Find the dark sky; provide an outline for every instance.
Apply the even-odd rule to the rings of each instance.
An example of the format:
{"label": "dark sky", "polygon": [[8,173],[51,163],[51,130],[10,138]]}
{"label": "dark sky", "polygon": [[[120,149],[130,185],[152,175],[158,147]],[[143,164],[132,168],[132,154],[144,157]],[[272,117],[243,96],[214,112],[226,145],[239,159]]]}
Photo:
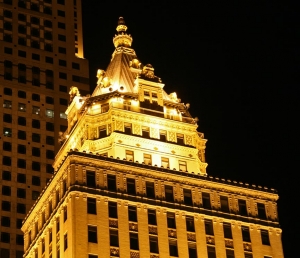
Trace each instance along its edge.
{"label": "dark sky", "polygon": [[176,91],[182,102],[191,104],[190,110],[192,115],[199,118],[199,131],[203,132],[208,140],[206,154],[208,165],[208,174],[225,178],[276,188],[279,193],[279,213],[283,234],[285,257],[299,257],[292,254],[300,239],[296,237],[297,217],[299,208],[296,204],[296,196],[299,198],[297,176],[299,169],[296,165],[296,154],[298,135],[296,124],[299,117],[296,107],[299,97],[299,16],[297,12],[299,6],[278,4],[273,1],[256,1],[252,0],[228,1],[182,1],[177,5],[170,1],[115,1],[83,0],[83,15],[85,56],[90,62],[91,84],[95,85],[97,68],[106,69],[114,49],[112,41],[119,16],[123,16],[129,31],[133,38],[133,46],[140,61],[144,64],[151,63],[155,69],[155,74],[161,78],[168,93]]}

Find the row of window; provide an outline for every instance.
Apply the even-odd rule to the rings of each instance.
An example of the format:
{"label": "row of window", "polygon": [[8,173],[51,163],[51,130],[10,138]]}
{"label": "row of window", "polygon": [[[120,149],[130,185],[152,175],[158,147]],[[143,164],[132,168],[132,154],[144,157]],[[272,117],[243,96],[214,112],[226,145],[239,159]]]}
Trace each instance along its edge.
{"label": "row of window", "polygon": [[[2,171],[2,180],[9,181],[13,180],[12,179],[12,175],[10,171]],[[22,183],[26,184],[26,174],[21,173],[17,173],[17,181],[18,183]],[[41,184],[41,180],[39,176],[32,176],[31,185],[38,186],[42,185]]]}
{"label": "row of window", "polygon": [[[11,128],[5,127],[3,129],[3,135],[7,137],[12,137],[13,135],[13,131]],[[27,139],[26,131],[18,130],[18,131],[17,135],[18,139],[25,140]],[[49,131],[53,132],[54,130],[54,124],[49,122],[46,122],[46,130]],[[32,128],[40,129],[40,121],[38,120],[32,120]],[[40,135],[35,133],[32,133],[32,141],[35,142],[40,142]],[[60,130],[61,132],[65,132],[67,130],[67,126],[61,125],[60,126]],[[19,125],[23,125],[22,122],[20,124],[18,120]]]}
{"label": "row of window", "polygon": [[[31,170],[38,172],[40,172],[42,167],[41,163],[36,161],[32,161],[31,164]],[[30,168],[27,168],[28,162],[26,164],[26,160],[24,159],[17,159],[17,167],[19,168],[26,169],[26,168],[28,169]],[[3,156],[2,163],[2,165],[9,166],[11,166],[12,162],[12,158],[7,156]],[[46,173],[53,174],[54,172],[54,170],[51,164],[45,164],[46,168],[45,169]],[[54,155],[53,158],[51,159],[54,159]],[[52,156],[52,153],[51,154]]]}
{"label": "row of window", "polygon": [[[127,194],[133,195],[137,194],[136,180],[132,178],[126,178],[126,186]],[[183,202],[185,205],[192,206],[194,205],[193,199],[193,195],[191,189],[187,189],[183,188]],[[174,202],[175,198],[174,187],[170,185],[165,185],[164,190],[165,200],[169,202]],[[157,198],[155,195],[155,186],[154,182],[146,181],[145,186],[145,193],[146,197],[151,198]],[[117,191],[117,183],[116,176],[111,174],[107,174],[107,189],[111,191]],[[96,176],[94,171],[86,171],[86,185],[92,187],[96,187]],[[212,209],[212,205],[210,193],[202,192],[202,207],[206,209]],[[238,211],[239,215],[246,216],[250,215],[248,213],[246,200],[238,199]],[[220,210],[224,212],[230,212],[229,201],[227,196],[220,196]],[[258,217],[262,219],[267,219],[265,205],[262,203],[257,203]]]}
{"label": "row of window", "polygon": [[[22,203],[17,203],[16,209],[17,213],[24,214],[26,214],[26,205]],[[2,211],[11,211],[11,202],[7,201],[2,201],[2,207],[1,205]]]}
{"label": "row of window", "polygon": [[[10,186],[7,186],[3,185],[2,188],[2,195],[5,196],[11,196],[12,192],[12,190]],[[17,198],[21,198],[26,199],[26,189],[21,188],[17,188]],[[40,193],[41,192],[33,190],[31,191],[32,197],[31,195],[32,200],[36,200],[38,197]]]}
{"label": "row of window", "polygon": [[18,258],[23,258],[23,251],[17,250],[13,251],[9,249],[4,248],[0,248],[0,257],[3,258],[8,258],[12,257],[9,255],[15,252],[15,257]]}
{"label": "row of window", "polygon": [[[10,233],[6,232],[1,232],[0,237],[1,238],[0,241],[3,243],[11,243],[10,238]],[[19,245],[24,245],[23,235],[18,235],[17,233],[16,238],[16,244]]]}
{"label": "row of window", "polygon": [[[11,222],[11,217],[3,216],[1,218],[1,226],[6,227],[10,227],[12,223]],[[23,219],[21,219],[17,218],[16,220],[16,224],[15,224],[17,229],[21,229],[22,225]]]}

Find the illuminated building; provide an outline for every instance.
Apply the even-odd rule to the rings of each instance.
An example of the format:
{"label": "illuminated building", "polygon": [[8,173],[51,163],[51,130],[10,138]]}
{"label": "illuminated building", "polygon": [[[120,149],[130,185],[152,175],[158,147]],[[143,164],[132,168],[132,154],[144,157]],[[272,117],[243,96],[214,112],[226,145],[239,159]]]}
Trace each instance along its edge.
{"label": "illuminated building", "polygon": [[0,211],[1,216],[0,231],[0,258],[21,258],[23,254],[23,234],[21,230],[22,221],[53,173],[52,164],[55,156],[61,145],[57,140],[60,132],[64,132],[67,127],[67,119],[65,111],[69,103],[69,85],[75,85],[83,92],[89,92],[88,73],[88,63],[83,56],[81,9],[81,0],[74,1],[56,0],[0,0],[0,108],[0,144],[1,148],[0,159],[1,178]]}
{"label": "illuminated building", "polygon": [[197,132],[197,121],[188,112],[189,105],[183,104],[175,93],[167,94],[164,90],[164,85],[156,75],[151,65],[142,65],[131,47],[132,37],[126,33],[127,27],[121,17],[117,27],[117,35],[112,39],[116,48],[106,72],[99,69],[97,86],[91,97],[82,97],[75,86],[71,94],[72,101],[66,112],[68,116],[68,132],[64,135],[65,140],[54,162],[55,175],[26,217],[23,226],[26,258],[47,257],[86,257],[90,258],[111,257],[178,257],[259,258],[263,257],[282,258],[281,231],[279,227],[276,202],[278,198],[275,190],[228,180],[210,177],[206,174],[205,149],[206,141],[202,133]]}

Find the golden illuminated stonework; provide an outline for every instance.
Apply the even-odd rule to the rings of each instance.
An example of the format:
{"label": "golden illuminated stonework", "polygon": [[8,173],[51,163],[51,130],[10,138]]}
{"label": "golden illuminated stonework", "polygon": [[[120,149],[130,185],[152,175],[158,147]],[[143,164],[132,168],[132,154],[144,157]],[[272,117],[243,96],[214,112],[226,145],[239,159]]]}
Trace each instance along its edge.
{"label": "golden illuminated stonework", "polygon": [[174,257],[207,258],[264,257],[283,258],[281,242],[281,231],[279,227],[276,201],[278,197],[276,190],[208,176],[206,170],[205,152],[206,140],[203,133],[197,131],[197,120],[188,111],[190,105],[182,103],[175,92],[170,94],[166,93],[161,79],[154,74],[154,68],[150,65],[143,66],[130,45],[120,46],[127,28],[122,17],[117,28],[120,37],[114,40],[117,44],[111,61],[106,70],[97,70],[98,84],[92,95],[83,97],[75,87],[70,92],[71,101],[66,112],[68,119],[68,131],[62,135],[62,146],[54,161],[55,174],[25,219],[22,229],[25,235],[25,258],[41,257],[96,258],[104,257],[153,258]]}

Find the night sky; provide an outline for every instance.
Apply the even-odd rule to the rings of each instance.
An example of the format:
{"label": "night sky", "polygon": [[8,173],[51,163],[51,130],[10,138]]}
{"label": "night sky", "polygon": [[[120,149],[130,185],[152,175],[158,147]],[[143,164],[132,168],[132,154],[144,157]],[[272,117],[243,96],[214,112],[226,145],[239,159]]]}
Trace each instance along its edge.
{"label": "night sky", "polygon": [[211,175],[277,189],[280,197],[278,202],[280,223],[283,230],[283,241],[285,257],[300,257],[292,253],[300,239],[295,235],[299,231],[297,198],[300,194],[296,190],[299,186],[297,175],[300,169],[296,165],[296,147],[299,137],[296,124],[299,117],[296,107],[299,97],[299,47],[300,43],[298,6],[278,4],[273,1],[181,1],[180,5],[165,1],[117,1],[83,0],[83,23],[85,56],[90,62],[90,79],[93,91],[96,81],[97,68],[106,69],[114,49],[112,41],[119,16],[124,17],[129,33],[133,38],[133,46],[139,59],[144,64],[152,64],[155,69],[155,74],[160,77],[165,85],[164,89],[169,93],[176,91],[182,102],[191,104],[190,111],[193,116],[199,118],[199,131],[204,132],[207,143],[206,155],[208,164],[207,173]]}

